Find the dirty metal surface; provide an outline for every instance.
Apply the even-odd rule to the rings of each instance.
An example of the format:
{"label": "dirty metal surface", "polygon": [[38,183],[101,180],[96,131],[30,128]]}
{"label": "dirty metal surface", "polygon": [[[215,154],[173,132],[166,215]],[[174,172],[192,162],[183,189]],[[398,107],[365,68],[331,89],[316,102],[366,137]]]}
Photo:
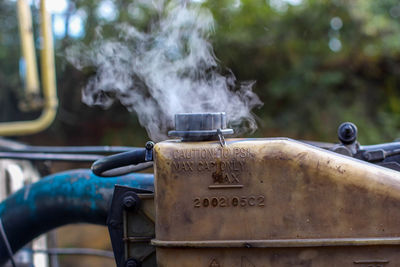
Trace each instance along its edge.
{"label": "dirty metal surface", "polygon": [[155,248],[150,245],[150,241],[154,238],[154,223],[152,219],[146,211],[146,207],[154,206],[153,198],[147,197],[143,197],[139,194],[142,202],[141,209],[138,215],[130,211],[125,212],[124,217],[124,225],[129,227],[124,228],[124,239],[126,246],[127,254],[127,258],[134,258],[138,259],[141,263],[142,267],[156,267]]}
{"label": "dirty metal surface", "polygon": [[167,249],[157,250],[157,257],[164,259],[158,263],[158,267],[174,266],[185,267],[201,266],[206,267],[273,267],[278,266],[297,267],[301,266],[310,267],[345,267],[349,266],[353,267],[390,267],[399,266],[400,258],[398,246],[388,246],[380,247],[370,246],[368,247],[330,247],[308,248],[274,248],[262,249],[258,248],[246,249],[196,249]]}
{"label": "dirty metal surface", "polygon": [[151,267],[156,266],[155,249],[149,242],[154,238],[154,224],[152,216],[154,216],[152,207],[153,199],[153,195],[151,191],[142,190],[130,187],[116,185],[115,187],[107,222],[116,263],[117,267],[124,266],[134,266]]}
{"label": "dirty metal surface", "polygon": [[[366,266],[385,266],[394,262],[400,263],[396,250],[400,240],[400,173],[291,140],[290,139],[228,139],[225,148],[217,142],[190,142],[167,141],[155,145],[155,173],[156,237],[152,244],[157,245],[157,257],[159,266],[297,266],[336,266],[354,266],[363,266],[362,260],[376,260],[389,261]],[[297,263],[302,251],[314,251],[304,264]],[[240,263],[242,255],[258,261],[252,265]],[[226,263],[212,263],[213,255],[220,257]]]}

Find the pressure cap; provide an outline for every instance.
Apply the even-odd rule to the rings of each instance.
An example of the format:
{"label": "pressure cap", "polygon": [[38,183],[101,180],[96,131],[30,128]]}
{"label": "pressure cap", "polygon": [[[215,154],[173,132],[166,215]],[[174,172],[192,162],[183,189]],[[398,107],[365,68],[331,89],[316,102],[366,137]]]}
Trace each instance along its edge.
{"label": "pressure cap", "polygon": [[169,136],[176,137],[181,137],[185,141],[195,141],[214,140],[218,139],[218,129],[224,135],[233,134],[233,129],[228,129],[226,121],[226,114],[223,112],[219,112],[215,113],[180,113],[175,115],[175,130],[168,133]]}

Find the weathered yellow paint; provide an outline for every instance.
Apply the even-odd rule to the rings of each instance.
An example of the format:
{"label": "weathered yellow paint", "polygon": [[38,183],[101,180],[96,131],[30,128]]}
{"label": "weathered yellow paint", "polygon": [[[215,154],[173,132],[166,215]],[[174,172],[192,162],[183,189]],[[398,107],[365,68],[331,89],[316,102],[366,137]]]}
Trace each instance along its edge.
{"label": "weathered yellow paint", "polygon": [[397,266],[400,262],[400,229],[400,176],[398,172],[324,150],[293,140],[276,138],[272,139],[229,139],[226,147],[221,147],[219,142],[192,142],[166,141],[155,145],[155,172],[156,237],[153,243],[157,248],[157,260],[159,266],[271,266],[352,266],[360,260],[379,260],[387,262],[388,266]]}

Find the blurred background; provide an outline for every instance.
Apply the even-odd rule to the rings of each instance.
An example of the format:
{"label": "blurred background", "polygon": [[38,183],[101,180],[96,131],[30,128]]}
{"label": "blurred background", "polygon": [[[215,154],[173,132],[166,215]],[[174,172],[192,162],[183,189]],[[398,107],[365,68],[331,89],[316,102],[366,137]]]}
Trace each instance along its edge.
{"label": "blurred background", "polygon": [[[400,8],[399,1],[347,0],[197,0],[198,4],[210,8],[215,20],[215,30],[210,39],[221,65],[232,70],[239,81],[255,80],[254,90],[264,103],[262,107],[253,111],[257,117],[258,130],[251,137],[287,136],[291,138],[330,142],[337,142],[337,128],[342,121],[351,121],[358,126],[360,144],[369,144],[393,141],[400,136]],[[89,44],[95,39],[97,27],[102,26],[104,39],[115,35],[113,25],[120,23],[129,23],[146,32],[151,20],[155,19],[151,0],[50,0],[47,7],[52,17],[55,48],[56,75],[59,106],[55,120],[49,128],[37,134],[9,138],[33,145],[110,145],[143,146],[148,139],[147,133],[140,125],[135,114],[129,112],[118,102],[106,110],[96,107],[89,107],[81,102],[81,89],[95,70],[91,69],[78,70],[66,60],[65,49],[75,44]],[[18,32],[16,1],[6,0],[0,2],[0,122],[27,120],[38,117],[40,112],[26,112],[21,109],[24,68],[21,62],[21,44]],[[59,242],[64,246],[87,246],[105,249],[111,249],[106,229],[83,226],[79,228],[68,227],[59,230]],[[39,36],[39,1],[31,0],[30,5],[33,17],[35,37]],[[63,257],[60,262],[66,266],[79,266],[69,257]],[[114,262],[101,260],[92,266],[111,266]],[[59,164],[52,167],[55,172],[72,166]],[[39,51],[42,39],[36,37],[35,42]],[[79,258],[81,266],[88,266],[88,262]],[[82,232],[91,234],[85,239]]]}

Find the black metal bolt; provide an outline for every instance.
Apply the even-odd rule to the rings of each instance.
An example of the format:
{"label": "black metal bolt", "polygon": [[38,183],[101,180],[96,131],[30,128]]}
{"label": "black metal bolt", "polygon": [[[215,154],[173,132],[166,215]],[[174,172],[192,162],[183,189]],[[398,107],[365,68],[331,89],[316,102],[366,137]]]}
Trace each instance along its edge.
{"label": "black metal bolt", "polygon": [[154,142],[150,141],[149,141],[147,142],[146,142],[145,146],[146,150],[150,150],[153,149],[154,145]]}
{"label": "black metal bolt", "polygon": [[131,258],[132,259],[128,259],[125,263],[125,267],[139,267],[141,266],[141,262],[138,261],[138,260]]}
{"label": "black metal bolt", "polygon": [[341,124],[338,129],[338,137],[341,142],[346,145],[347,145],[351,144],[355,142],[357,138],[357,128],[353,123],[349,122],[345,122]]}
{"label": "black metal bolt", "polygon": [[122,202],[123,207],[128,210],[132,210],[136,209],[136,205],[137,205],[136,199],[132,196],[128,196],[124,197],[124,198]]}

